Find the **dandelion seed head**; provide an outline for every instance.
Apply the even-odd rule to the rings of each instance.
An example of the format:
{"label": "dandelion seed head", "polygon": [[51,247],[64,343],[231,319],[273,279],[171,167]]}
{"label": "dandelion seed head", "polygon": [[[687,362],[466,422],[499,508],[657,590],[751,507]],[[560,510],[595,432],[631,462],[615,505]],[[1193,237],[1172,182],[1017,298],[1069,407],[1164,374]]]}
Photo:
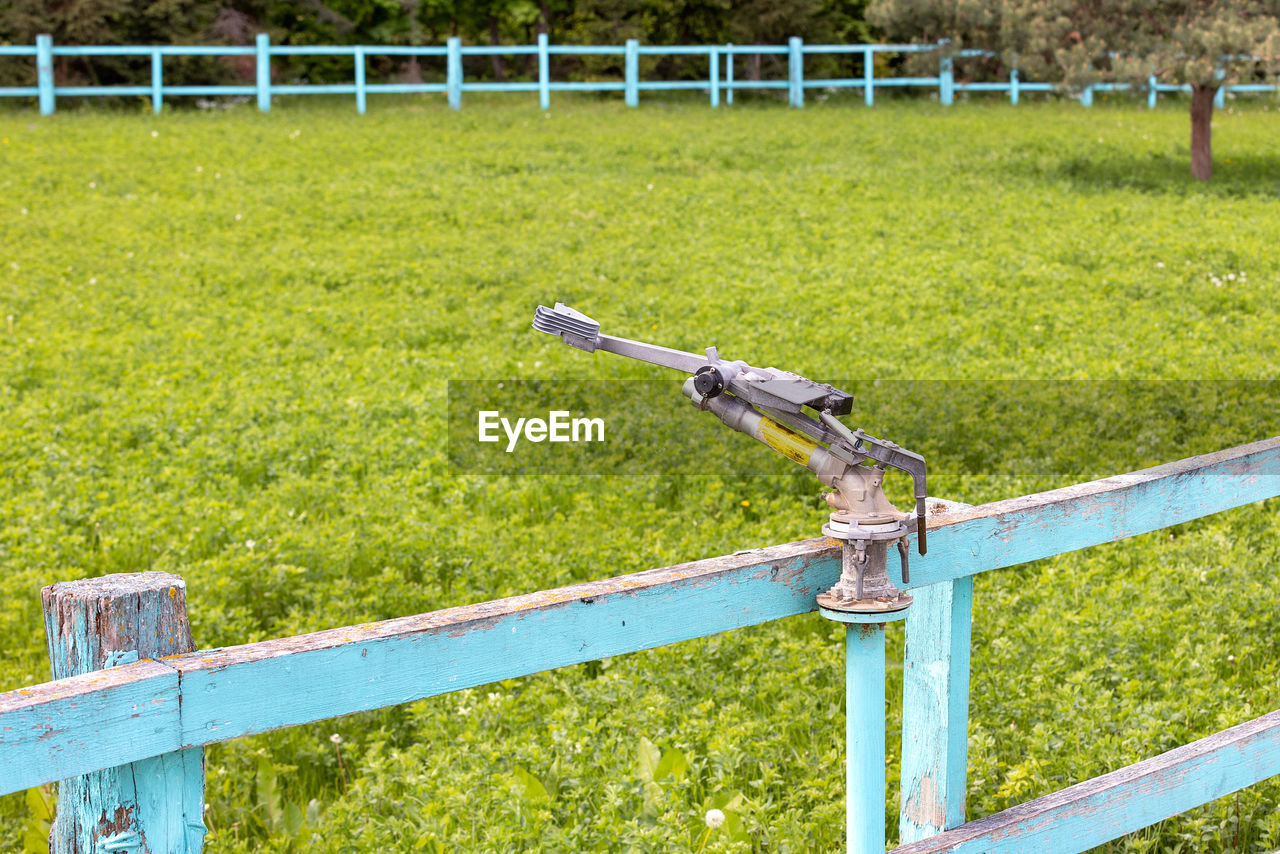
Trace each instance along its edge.
{"label": "dandelion seed head", "polygon": [[705,823],[709,828],[714,829],[721,827],[725,822],[725,815],[722,810],[715,808],[708,810],[705,816]]}

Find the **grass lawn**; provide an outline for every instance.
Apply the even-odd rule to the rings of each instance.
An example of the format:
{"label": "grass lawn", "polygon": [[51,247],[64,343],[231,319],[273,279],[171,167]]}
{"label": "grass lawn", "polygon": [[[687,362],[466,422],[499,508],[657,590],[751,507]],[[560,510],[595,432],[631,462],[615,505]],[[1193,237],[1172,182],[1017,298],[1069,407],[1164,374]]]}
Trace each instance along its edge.
{"label": "grass lawn", "polygon": [[[817,535],[822,520],[816,480],[805,477],[457,477],[446,467],[444,405],[448,379],[665,376],[617,357],[587,357],[529,329],[533,306],[561,299],[601,319],[606,331],[827,377],[902,379],[1277,379],[1280,308],[1280,111],[1270,99],[1232,101],[1214,122],[1218,176],[1206,186],[1189,178],[1187,106],[966,103],[953,108],[891,100],[870,110],[834,100],[795,111],[763,102],[712,111],[699,101],[642,105],[557,97],[545,116],[529,98],[473,99],[456,115],[434,100],[377,101],[363,118],[346,103],[287,101],[265,116],[247,107],[224,112],[0,112],[0,690],[48,679],[38,589],[56,580],[156,568],[185,576],[196,643],[207,648],[442,608]],[[215,747],[208,750],[209,851],[833,851],[844,834],[842,632],[813,615]],[[981,577],[976,581],[968,806],[970,817],[990,814],[1280,707],[1279,499],[1171,530]],[[1272,781],[1113,844],[1114,851],[1270,851],[1280,846],[1280,785]],[[930,481],[934,494],[978,504],[1064,482],[956,468]],[[22,794],[0,799],[0,850],[18,850],[42,825]],[[683,755],[689,770],[660,785],[645,784],[636,757],[654,747]],[[890,838],[896,838],[897,699],[890,699]],[[707,807],[730,804],[742,831],[704,833]],[[900,696],[902,633],[889,630],[890,698]],[[1255,439],[1277,434],[1275,410],[1246,415]],[[922,446],[896,435],[943,469],[964,449]],[[1217,449],[1220,436],[1192,436],[1191,452]],[[1158,462],[1136,449],[1121,470]]]}

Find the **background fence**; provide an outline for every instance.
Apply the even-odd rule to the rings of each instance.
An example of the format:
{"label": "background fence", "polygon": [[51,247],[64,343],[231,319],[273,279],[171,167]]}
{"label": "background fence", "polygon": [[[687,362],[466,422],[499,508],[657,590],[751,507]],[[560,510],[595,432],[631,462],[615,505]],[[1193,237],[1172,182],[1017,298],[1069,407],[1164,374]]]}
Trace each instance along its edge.
{"label": "background fence", "polygon": [[[1016,68],[1006,81],[956,82],[953,57],[970,58],[987,55],[975,50],[940,55],[936,77],[888,77],[875,75],[875,55],[937,52],[939,45],[882,44],[808,45],[795,36],[785,45],[643,46],[631,39],[622,46],[551,45],[542,33],[535,45],[464,46],[456,36],[442,46],[273,46],[267,34],[258,34],[254,46],[55,46],[50,36],[39,36],[34,46],[0,46],[0,56],[35,57],[36,85],[0,88],[0,97],[36,98],[42,114],[53,114],[58,97],[124,96],[150,98],[154,112],[160,112],[165,96],[255,96],[260,110],[269,112],[273,95],[336,94],[354,95],[357,112],[365,113],[369,94],[444,93],[452,109],[460,109],[464,92],[538,92],[541,109],[549,109],[551,91],[622,92],[627,106],[638,106],[640,92],[692,90],[708,92],[710,107],[732,103],[736,91],[785,90],[791,107],[804,107],[805,89],[862,89],[866,106],[874,105],[877,88],[936,88],[941,105],[952,106],[956,92],[1004,92],[1015,106],[1022,93],[1063,91],[1059,84],[1021,80]],[[54,57],[150,57],[150,81],[148,85],[59,86],[55,80]],[[181,56],[254,57],[254,85],[165,85],[164,59]],[[352,57],[352,83],[272,83],[271,57],[299,56]],[[397,56],[444,59],[444,82],[366,82],[368,56]],[[537,56],[536,81],[467,81],[462,70],[464,57]],[[549,62],[552,56],[613,56],[623,58],[624,80],[552,81]],[[640,56],[706,56],[707,78],[688,80],[640,80]],[[805,78],[805,56],[842,55],[861,58],[861,77]],[[787,79],[746,80],[735,77],[736,57],[777,54],[786,58]],[[1222,107],[1227,93],[1280,92],[1280,85],[1256,83],[1220,87],[1215,105]],[[1145,88],[1149,106],[1154,108],[1161,93],[1189,92],[1191,87],[1160,83],[1153,75]],[[1090,86],[1077,95],[1083,105],[1091,107],[1094,92],[1128,91],[1129,84],[1112,83]]]}

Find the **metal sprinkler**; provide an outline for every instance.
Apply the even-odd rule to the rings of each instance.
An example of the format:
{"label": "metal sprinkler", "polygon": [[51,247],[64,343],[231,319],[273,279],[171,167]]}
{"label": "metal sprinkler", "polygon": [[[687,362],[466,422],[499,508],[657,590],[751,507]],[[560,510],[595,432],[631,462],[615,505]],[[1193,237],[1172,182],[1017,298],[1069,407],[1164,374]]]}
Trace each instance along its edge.
{"label": "metal sprinkler", "polygon": [[[792,372],[721,359],[714,346],[701,355],[601,334],[597,321],[559,302],[552,308],[538,306],[532,324],[536,330],[559,336],[568,345],[588,352],[605,351],[689,373],[681,391],[699,409],[712,412],[728,426],[754,438],[816,474],[820,482],[834,490],[823,496],[832,511],[822,533],[843,543],[841,580],[816,600],[824,616],[844,622],[883,622],[900,619],[913,598],[895,586],[887,572],[888,550],[896,545],[904,584],[909,582],[908,539],[914,531],[920,555],[926,554],[925,505],[927,494],[925,460],[919,455],[845,425],[837,419],[852,412],[854,396],[827,384],[815,382]],[[912,478],[916,505],[914,514],[902,513],[885,496],[882,486],[888,467],[907,472]]]}

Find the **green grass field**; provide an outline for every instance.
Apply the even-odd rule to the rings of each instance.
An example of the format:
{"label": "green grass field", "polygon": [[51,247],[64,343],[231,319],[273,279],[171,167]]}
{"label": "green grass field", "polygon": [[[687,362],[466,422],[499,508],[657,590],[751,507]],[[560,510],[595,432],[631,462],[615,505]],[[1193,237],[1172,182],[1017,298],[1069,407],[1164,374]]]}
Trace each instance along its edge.
{"label": "green grass field", "polygon": [[[446,379],[663,376],[619,358],[588,358],[528,329],[533,306],[560,298],[602,319],[608,331],[695,350],[715,342],[725,354],[818,377],[1092,379],[1277,379],[1280,308],[1280,112],[1272,100],[1236,101],[1215,119],[1216,179],[1202,186],[1188,176],[1186,105],[960,104],[889,102],[870,110],[834,101],[797,111],[760,103],[715,111],[689,101],[641,106],[557,98],[547,116],[520,99],[470,100],[458,115],[434,101],[376,102],[362,118],[347,103],[286,102],[273,112],[65,112],[45,121],[28,112],[0,111],[0,690],[48,679],[38,589],[56,580],[154,568],[185,576],[196,643],[212,647],[437,609],[817,535],[819,484],[806,477],[617,478],[452,476],[445,465]],[[814,615],[211,748],[208,753],[209,851],[834,851],[843,836],[842,634]],[[968,811],[975,818],[1136,761],[1280,706],[1280,616],[1273,577],[1280,554],[1280,500],[1133,540],[981,577],[976,581]],[[1280,846],[1280,786],[1273,781],[1113,844],[1115,851],[1270,851]],[[982,475],[935,477],[932,492],[974,504],[1061,484],[1063,479]],[[34,796],[0,798],[0,850],[18,850],[42,831]],[[658,785],[645,781],[636,758],[654,746],[688,768]],[[897,700],[890,700],[890,835],[896,839]],[[900,696],[902,631],[890,630],[890,697]],[[727,806],[741,821],[709,834],[701,818],[710,805]],[[1275,411],[1255,413],[1252,439],[1276,434]],[[1192,452],[1217,449],[1220,436],[1191,436]],[[964,449],[920,448],[943,462]],[[1157,462],[1136,450],[1123,469]]]}

